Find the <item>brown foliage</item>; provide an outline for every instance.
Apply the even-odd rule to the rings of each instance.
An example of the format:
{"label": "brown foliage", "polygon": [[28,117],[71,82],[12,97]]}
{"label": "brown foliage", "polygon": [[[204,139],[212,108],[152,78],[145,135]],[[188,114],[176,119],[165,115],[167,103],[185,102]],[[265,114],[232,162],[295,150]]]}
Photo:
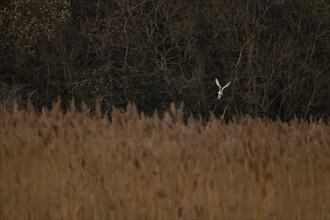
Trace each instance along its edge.
{"label": "brown foliage", "polygon": [[147,118],[139,113],[134,105],[129,105],[126,111],[113,110],[111,124],[99,112],[93,117],[85,106],[82,112],[75,111],[74,104],[66,114],[61,113],[60,102],[56,102],[51,111],[36,112],[31,105],[27,110],[19,110],[16,105],[10,114],[0,104],[0,219],[273,219],[300,219],[330,219],[330,147],[329,126],[322,123],[293,120],[288,123],[258,119],[242,118],[229,124],[223,124],[213,117],[205,124],[193,119],[184,124],[182,110],[171,107],[162,120],[156,115]]}

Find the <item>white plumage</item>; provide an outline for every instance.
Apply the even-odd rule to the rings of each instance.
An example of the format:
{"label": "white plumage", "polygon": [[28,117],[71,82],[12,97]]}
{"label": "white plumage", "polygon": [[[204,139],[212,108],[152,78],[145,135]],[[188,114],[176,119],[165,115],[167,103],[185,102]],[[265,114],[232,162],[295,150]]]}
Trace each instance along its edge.
{"label": "white plumage", "polygon": [[219,82],[218,79],[215,79],[215,82],[216,84],[219,88],[218,95],[217,99],[220,100],[223,95],[223,90],[231,84],[231,81],[226,84],[226,85],[222,87]]}

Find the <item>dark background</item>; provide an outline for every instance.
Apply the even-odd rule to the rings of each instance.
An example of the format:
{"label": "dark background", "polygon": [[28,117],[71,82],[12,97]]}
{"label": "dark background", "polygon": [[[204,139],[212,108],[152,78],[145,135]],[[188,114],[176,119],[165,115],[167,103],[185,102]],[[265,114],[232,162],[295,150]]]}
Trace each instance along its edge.
{"label": "dark background", "polygon": [[[329,64],[330,47],[329,2],[320,0],[313,1],[255,0],[215,0],[211,1],[193,0],[118,0],[111,1],[75,0],[42,1],[32,3],[27,0],[6,0],[0,2],[0,101],[9,111],[15,99],[21,107],[25,107],[29,98],[38,110],[45,106],[50,108],[54,100],[61,96],[63,110],[67,108],[73,97],[77,104],[84,102],[93,109],[97,99],[101,100],[104,113],[113,106],[124,107],[130,102],[135,102],[139,110],[151,115],[155,109],[161,113],[165,111],[171,102],[179,103],[184,102],[186,114],[207,116],[211,110],[219,118],[226,108],[226,118],[248,114],[255,117],[267,117],[288,120],[294,117],[317,120],[321,118],[329,120]],[[220,101],[216,100],[218,87],[214,84],[215,77],[223,84],[232,81]]]}

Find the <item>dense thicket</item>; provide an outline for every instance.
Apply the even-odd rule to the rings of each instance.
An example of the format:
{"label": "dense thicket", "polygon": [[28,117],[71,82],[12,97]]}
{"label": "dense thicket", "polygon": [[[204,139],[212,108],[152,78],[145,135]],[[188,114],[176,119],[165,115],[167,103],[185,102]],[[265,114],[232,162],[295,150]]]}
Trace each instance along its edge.
{"label": "dense thicket", "polygon": [[148,117],[138,113],[134,105],[129,105],[126,111],[122,112],[113,108],[111,124],[100,114],[91,117],[88,107],[78,112],[73,105],[64,115],[61,109],[61,103],[57,101],[49,112],[45,108],[41,113],[30,108],[26,110],[15,107],[12,113],[7,112],[0,103],[0,219],[31,219],[35,220],[54,219],[101,219],[105,220],[120,219],[248,219],[303,219],[330,219],[330,147],[329,125],[322,123],[311,123],[304,120],[291,120],[287,123],[276,120],[242,117],[225,125],[213,116],[205,125],[201,120],[190,119],[188,124],[183,123],[183,111],[172,106],[162,120],[156,115]]}
{"label": "dense thicket", "polygon": [[[83,101],[93,105],[95,98],[102,99],[104,111],[111,106],[124,106],[130,101],[135,102],[140,110],[150,113],[157,109],[161,112],[165,110],[170,102],[185,102],[185,113],[204,114],[211,111],[220,116],[226,108],[226,117],[241,114],[248,114],[256,116],[279,117],[286,120],[296,115],[303,118],[310,117],[329,117],[329,61],[330,49],[329,2],[321,0],[282,1],[278,0],[264,1],[259,0],[247,1],[218,0],[210,1],[191,0],[187,1],[147,0],[116,0],[112,1],[68,0],[51,1],[7,0],[0,3],[0,59],[1,102],[9,106],[12,100],[17,99],[24,105],[26,99],[31,99],[37,107],[48,105],[57,97],[61,95],[64,107],[72,97],[78,102]],[[223,83],[233,81],[220,102],[216,100],[217,87],[214,82],[215,77]]]}

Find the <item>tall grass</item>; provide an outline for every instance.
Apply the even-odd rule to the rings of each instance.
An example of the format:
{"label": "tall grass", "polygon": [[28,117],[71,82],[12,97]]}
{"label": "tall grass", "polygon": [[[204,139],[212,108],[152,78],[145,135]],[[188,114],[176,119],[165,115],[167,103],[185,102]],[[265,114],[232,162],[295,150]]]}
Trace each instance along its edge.
{"label": "tall grass", "polygon": [[174,108],[161,119],[156,115],[148,118],[139,114],[134,106],[130,105],[124,113],[114,108],[111,124],[99,114],[91,116],[86,108],[80,113],[73,108],[64,115],[60,110],[60,103],[56,103],[51,111],[36,112],[32,109],[24,110],[15,109],[11,114],[0,105],[0,181],[1,186],[0,203],[0,219],[253,219],[330,219],[330,148],[329,125],[296,120],[288,123],[258,119],[244,118],[228,124],[222,124],[214,117],[205,125],[197,120],[190,120],[187,125],[182,122],[182,110]]}

